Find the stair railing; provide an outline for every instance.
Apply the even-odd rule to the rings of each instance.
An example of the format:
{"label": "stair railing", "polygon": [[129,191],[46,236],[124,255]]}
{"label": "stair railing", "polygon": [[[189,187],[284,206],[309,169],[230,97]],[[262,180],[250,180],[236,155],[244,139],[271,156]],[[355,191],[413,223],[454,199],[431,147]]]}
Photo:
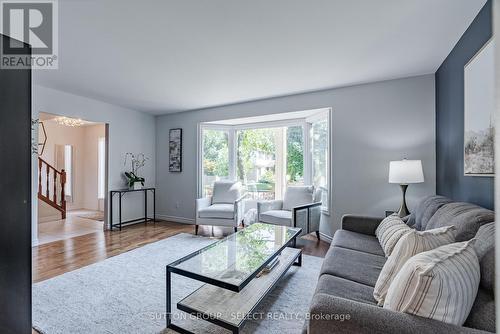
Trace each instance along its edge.
{"label": "stair railing", "polygon": [[[66,173],[64,169],[60,171],[38,156],[39,179],[38,177],[38,198],[47,204],[61,212],[62,219],[66,219],[66,200],[65,195]],[[59,193],[61,197],[57,197]]]}

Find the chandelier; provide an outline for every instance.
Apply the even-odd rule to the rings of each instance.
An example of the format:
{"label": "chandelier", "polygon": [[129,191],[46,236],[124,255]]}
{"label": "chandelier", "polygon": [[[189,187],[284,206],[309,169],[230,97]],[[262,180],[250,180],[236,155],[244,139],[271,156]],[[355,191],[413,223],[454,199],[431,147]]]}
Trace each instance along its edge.
{"label": "chandelier", "polygon": [[77,127],[86,124],[86,122],[80,119],[76,119],[62,116],[54,118],[55,122],[61,125],[73,127]]}

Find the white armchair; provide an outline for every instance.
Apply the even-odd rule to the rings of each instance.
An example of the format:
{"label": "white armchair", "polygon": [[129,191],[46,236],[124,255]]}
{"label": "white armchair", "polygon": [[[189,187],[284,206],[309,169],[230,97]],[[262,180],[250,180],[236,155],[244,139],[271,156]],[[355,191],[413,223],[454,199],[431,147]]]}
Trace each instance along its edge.
{"label": "white armchair", "polygon": [[257,218],[259,222],[277,225],[296,227],[302,228],[301,236],[315,231],[318,239],[320,239],[319,228],[321,213],[320,209],[321,205],[321,190],[315,190],[313,186],[290,186],[287,189],[283,200],[261,201],[257,202]]}
{"label": "white armchair", "polygon": [[198,229],[199,225],[232,226],[236,232],[240,221],[242,220],[242,200],[247,196],[245,195],[241,196],[241,183],[237,182],[218,181],[214,183],[213,190],[213,196],[197,199],[196,203],[195,234],[198,234]]}

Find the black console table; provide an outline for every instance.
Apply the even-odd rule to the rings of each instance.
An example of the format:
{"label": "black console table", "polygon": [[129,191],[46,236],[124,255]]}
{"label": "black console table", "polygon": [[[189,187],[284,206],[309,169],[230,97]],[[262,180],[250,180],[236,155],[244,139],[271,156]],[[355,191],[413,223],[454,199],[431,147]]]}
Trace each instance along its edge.
{"label": "black console table", "polygon": [[[121,230],[123,224],[135,223],[144,222],[146,225],[148,221],[156,222],[155,190],[155,188],[145,188],[136,190],[132,189],[111,190],[109,198],[110,198],[110,230],[116,227]],[[132,192],[144,192],[144,217],[125,221],[122,221],[122,199],[125,194]],[[113,221],[113,198],[116,193],[119,197],[119,209],[118,207],[119,215],[119,219],[118,223],[114,224]],[[153,217],[151,218],[148,217],[148,192],[152,192],[153,196]]]}

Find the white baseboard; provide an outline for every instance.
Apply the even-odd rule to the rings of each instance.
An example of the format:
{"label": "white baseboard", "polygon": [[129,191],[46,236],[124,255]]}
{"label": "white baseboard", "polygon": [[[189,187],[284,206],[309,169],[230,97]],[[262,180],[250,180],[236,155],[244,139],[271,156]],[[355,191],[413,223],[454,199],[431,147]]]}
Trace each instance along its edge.
{"label": "white baseboard", "polygon": [[320,232],[321,241],[322,240],[326,241],[330,243],[332,242],[332,237],[322,232]]}
{"label": "white baseboard", "polygon": [[38,246],[39,242],[38,238],[34,238],[33,240],[32,238],[32,247]]}
{"label": "white baseboard", "polygon": [[163,220],[168,221],[180,223],[189,224],[195,224],[195,219],[190,218],[180,217],[165,215],[157,214],[156,217]]}

